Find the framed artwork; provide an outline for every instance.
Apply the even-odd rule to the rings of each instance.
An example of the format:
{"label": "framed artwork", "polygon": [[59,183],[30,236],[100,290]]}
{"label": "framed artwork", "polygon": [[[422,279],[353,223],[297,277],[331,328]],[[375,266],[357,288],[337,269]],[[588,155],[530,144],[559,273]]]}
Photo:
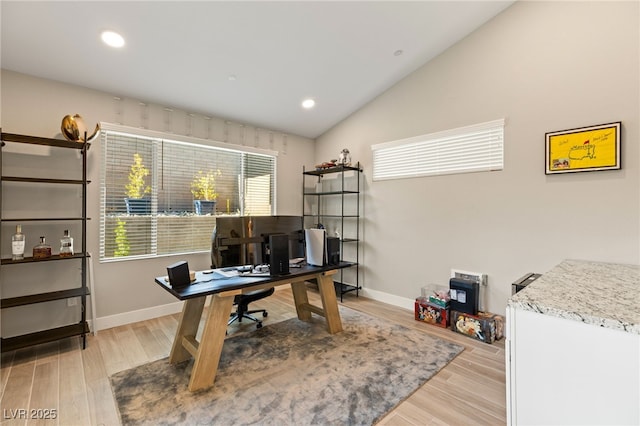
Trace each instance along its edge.
{"label": "framed artwork", "polygon": [[546,144],[545,167],[545,174],[551,174],[590,171],[621,169],[620,154],[620,134],[621,122],[611,123],[574,129],[545,133]]}

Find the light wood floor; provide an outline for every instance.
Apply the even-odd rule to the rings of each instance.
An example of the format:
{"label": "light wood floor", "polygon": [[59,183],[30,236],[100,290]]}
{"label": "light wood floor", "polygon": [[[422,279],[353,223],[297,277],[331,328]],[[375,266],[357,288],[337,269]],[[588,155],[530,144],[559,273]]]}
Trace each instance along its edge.
{"label": "light wood floor", "polygon": [[[116,425],[120,424],[108,377],[113,373],[168,356],[178,320],[177,314],[97,332],[98,336],[88,336],[86,350],[80,348],[80,339],[75,338],[2,354],[0,373],[2,425],[24,424],[71,425]],[[504,340],[488,345],[451,331],[414,320],[412,311],[352,295],[345,295],[343,305],[462,345],[466,348],[460,355],[417,391],[380,421],[378,425],[497,425],[506,424]],[[264,325],[296,316],[291,291],[278,290],[273,296],[254,303],[251,308],[267,308],[269,313]],[[17,409],[25,409],[27,416],[39,413],[30,411],[40,409],[39,414],[55,414],[56,420],[13,419]],[[256,326],[246,321],[230,326],[230,334]],[[320,303],[318,294],[310,289],[309,299],[313,303]]]}

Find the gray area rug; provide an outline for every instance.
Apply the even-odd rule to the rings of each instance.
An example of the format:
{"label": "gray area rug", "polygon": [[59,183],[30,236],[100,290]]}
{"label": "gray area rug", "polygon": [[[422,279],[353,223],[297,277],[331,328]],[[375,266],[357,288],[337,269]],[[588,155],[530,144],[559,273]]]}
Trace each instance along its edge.
{"label": "gray area rug", "polygon": [[208,390],[190,394],[187,388],[193,360],[176,365],[169,365],[167,358],[114,374],[110,379],[123,424],[169,425],[174,424],[203,425],[371,425],[410,395],[463,350],[461,346],[432,337],[422,332],[386,322],[341,306],[340,310],[344,331],[334,335],[327,334],[323,318],[314,316],[311,322],[304,322],[295,318],[267,325],[260,329],[228,337],[225,342],[214,386]]}

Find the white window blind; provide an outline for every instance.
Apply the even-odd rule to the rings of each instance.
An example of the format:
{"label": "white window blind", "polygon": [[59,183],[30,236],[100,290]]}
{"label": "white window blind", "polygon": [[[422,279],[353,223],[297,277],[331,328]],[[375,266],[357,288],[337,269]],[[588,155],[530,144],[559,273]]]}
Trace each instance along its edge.
{"label": "white window blind", "polygon": [[373,180],[383,180],[449,174],[499,170],[503,170],[504,154],[504,119],[493,121],[410,138],[396,141],[373,145]]}
{"label": "white window blind", "polygon": [[[115,260],[204,251],[209,251],[211,247],[211,237],[217,215],[272,215],[274,210],[275,172],[275,155],[251,152],[178,140],[179,136],[162,137],[150,136],[145,131],[134,129],[125,131],[105,129],[101,133],[102,155],[100,246],[100,260]],[[199,213],[195,204],[192,184],[196,178],[208,178],[215,183],[215,211],[203,206]],[[137,157],[149,173],[142,177],[143,189],[139,195],[142,201],[128,200],[127,187]]]}
{"label": "white window blind", "polygon": [[254,155],[246,158],[245,162],[246,168],[244,175],[244,183],[243,187],[244,201],[244,211],[246,215],[272,215],[273,193],[270,189],[275,185],[274,166],[272,158],[265,156],[258,156]]}

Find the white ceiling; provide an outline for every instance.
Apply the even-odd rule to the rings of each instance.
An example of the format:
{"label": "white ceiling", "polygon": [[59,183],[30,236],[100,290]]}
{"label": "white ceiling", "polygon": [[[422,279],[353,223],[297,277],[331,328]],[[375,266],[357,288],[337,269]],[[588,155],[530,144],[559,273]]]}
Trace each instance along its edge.
{"label": "white ceiling", "polygon": [[[273,130],[315,138],[360,108],[404,77],[460,40],[510,5],[514,1],[435,1],[391,2],[370,1],[343,2],[313,1],[258,2],[184,1],[98,2],[94,1],[42,2],[1,0],[1,66],[5,69],[104,91],[114,95],[186,110],[191,113],[216,116]],[[101,43],[100,32],[114,29],[126,38],[125,48],[116,50]],[[314,110],[303,110],[299,104],[306,97],[313,97],[318,102]]]}

